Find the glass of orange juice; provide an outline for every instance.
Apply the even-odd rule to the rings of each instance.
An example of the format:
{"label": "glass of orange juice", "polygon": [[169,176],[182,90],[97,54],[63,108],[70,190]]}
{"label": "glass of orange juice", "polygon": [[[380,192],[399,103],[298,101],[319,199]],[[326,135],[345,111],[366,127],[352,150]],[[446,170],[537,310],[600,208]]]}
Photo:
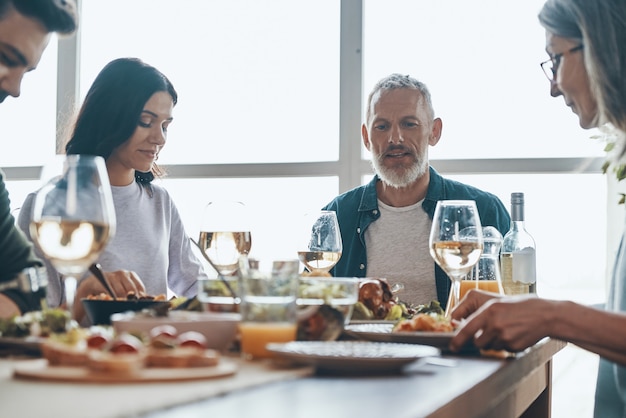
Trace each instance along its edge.
{"label": "glass of orange juice", "polygon": [[242,256],[240,260],[240,311],[242,318],[239,326],[242,357],[249,359],[268,358],[274,356],[266,350],[267,343],[279,343],[292,341],[296,340],[297,326],[297,306],[296,302],[299,279],[299,259],[278,260],[274,259],[256,259]]}
{"label": "glass of orange juice", "polygon": [[[495,293],[504,294],[500,270],[499,256],[503,238],[500,232],[495,228],[491,226],[482,227],[483,235],[483,250],[478,262],[466,277],[466,279],[461,281],[460,286],[460,292],[459,300],[462,300],[466,293],[473,288]],[[451,296],[448,302],[449,305],[453,303]]]}

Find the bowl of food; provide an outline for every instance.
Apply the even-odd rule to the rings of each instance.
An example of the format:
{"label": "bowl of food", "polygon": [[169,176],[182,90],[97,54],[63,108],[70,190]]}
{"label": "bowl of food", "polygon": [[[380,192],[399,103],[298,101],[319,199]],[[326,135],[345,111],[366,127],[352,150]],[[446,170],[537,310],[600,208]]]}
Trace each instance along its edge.
{"label": "bowl of food", "polygon": [[352,313],[353,305],[358,301],[359,281],[357,278],[338,277],[324,277],[302,276],[299,281],[297,304],[301,307],[327,305],[339,310],[344,316],[345,324],[349,321]]}
{"label": "bowl of food", "polygon": [[160,316],[154,315],[149,312],[131,312],[114,314],[110,320],[116,333],[126,332],[139,336],[148,341],[152,333],[162,330],[168,330],[174,337],[192,331],[198,332],[205,337],[207,348],[223,351],[229,348],[235,339],[238,331],[238,325],[241,319],[241,315],[237,313],[214,312],[178,311],[168,311],[167,316]]}
{"label": "bowl of food", "polygon": [[170,306],[170,302],[166,300],[153,298],[153,299],[130,298],[116,299],[83,298],[81,301],[88,317],[93,325],[111,325],[111,316],[115,314],[132,311],[132,312],[141,311],[147,309],[168,310]]}

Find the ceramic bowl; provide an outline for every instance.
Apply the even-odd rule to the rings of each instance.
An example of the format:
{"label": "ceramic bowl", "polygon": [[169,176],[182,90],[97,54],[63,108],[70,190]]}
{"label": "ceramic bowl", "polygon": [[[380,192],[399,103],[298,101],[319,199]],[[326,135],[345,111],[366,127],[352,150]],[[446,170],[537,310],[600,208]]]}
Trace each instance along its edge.
{"label": "ceramic bowl", "polygon": [[150,309],[169,306],[169,302],[161,300],[111,300],[85,299],[81,299],[87,315],[93,325],[111,325],[111,315],[131,311],[135,312],[145,309]]}

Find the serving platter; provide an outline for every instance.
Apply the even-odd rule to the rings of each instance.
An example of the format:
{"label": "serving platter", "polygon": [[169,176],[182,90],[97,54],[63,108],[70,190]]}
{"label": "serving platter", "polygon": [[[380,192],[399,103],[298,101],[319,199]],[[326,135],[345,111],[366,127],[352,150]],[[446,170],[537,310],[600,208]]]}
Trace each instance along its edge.
{"label": "serving platter", "polygon": [[267,350],[273,353],[278,357],[296,362],[314,366],[319,370],[349,372],[398,372],[405,366],[418,360],[429,357],[437,357],[441,354],[439,349],[430,346],[363,341],[296,341],[287,343],[272,343],[267,345]]}
{"label": "serving platter", "polygon": [[238,371],[238,366],[235,362],[220,358],[220,362],[216,366],[206,367],[171,368],[143,368],[133,373],[95,372],[86,367],[53,366],[49,366],[46,360],[43,360],[34,367],[15,367],[13,375],[16,379],[21,379],[66,382],[105,383],[135,383],[158,382],[186,381],[219,378],[233,375]]}

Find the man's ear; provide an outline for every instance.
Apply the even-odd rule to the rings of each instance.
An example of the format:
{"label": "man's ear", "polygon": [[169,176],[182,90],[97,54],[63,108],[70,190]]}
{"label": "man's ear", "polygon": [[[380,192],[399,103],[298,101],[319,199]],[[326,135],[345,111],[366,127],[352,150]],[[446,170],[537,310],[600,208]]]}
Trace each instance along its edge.
{"label": "man's ear", "polygon": [[433,122],[433,125],[431,133],[429,140],[429,145],[434,146],[438,143],[441,137],[442,131],[442,120],[439,118],[435,118]]}
{"label": "man's ear", "polygon": [[371,151],[371,144],[369,140],[369,136],[366,125],[364,124],[362,124],[361,132],[364,145],[368,151]]}

